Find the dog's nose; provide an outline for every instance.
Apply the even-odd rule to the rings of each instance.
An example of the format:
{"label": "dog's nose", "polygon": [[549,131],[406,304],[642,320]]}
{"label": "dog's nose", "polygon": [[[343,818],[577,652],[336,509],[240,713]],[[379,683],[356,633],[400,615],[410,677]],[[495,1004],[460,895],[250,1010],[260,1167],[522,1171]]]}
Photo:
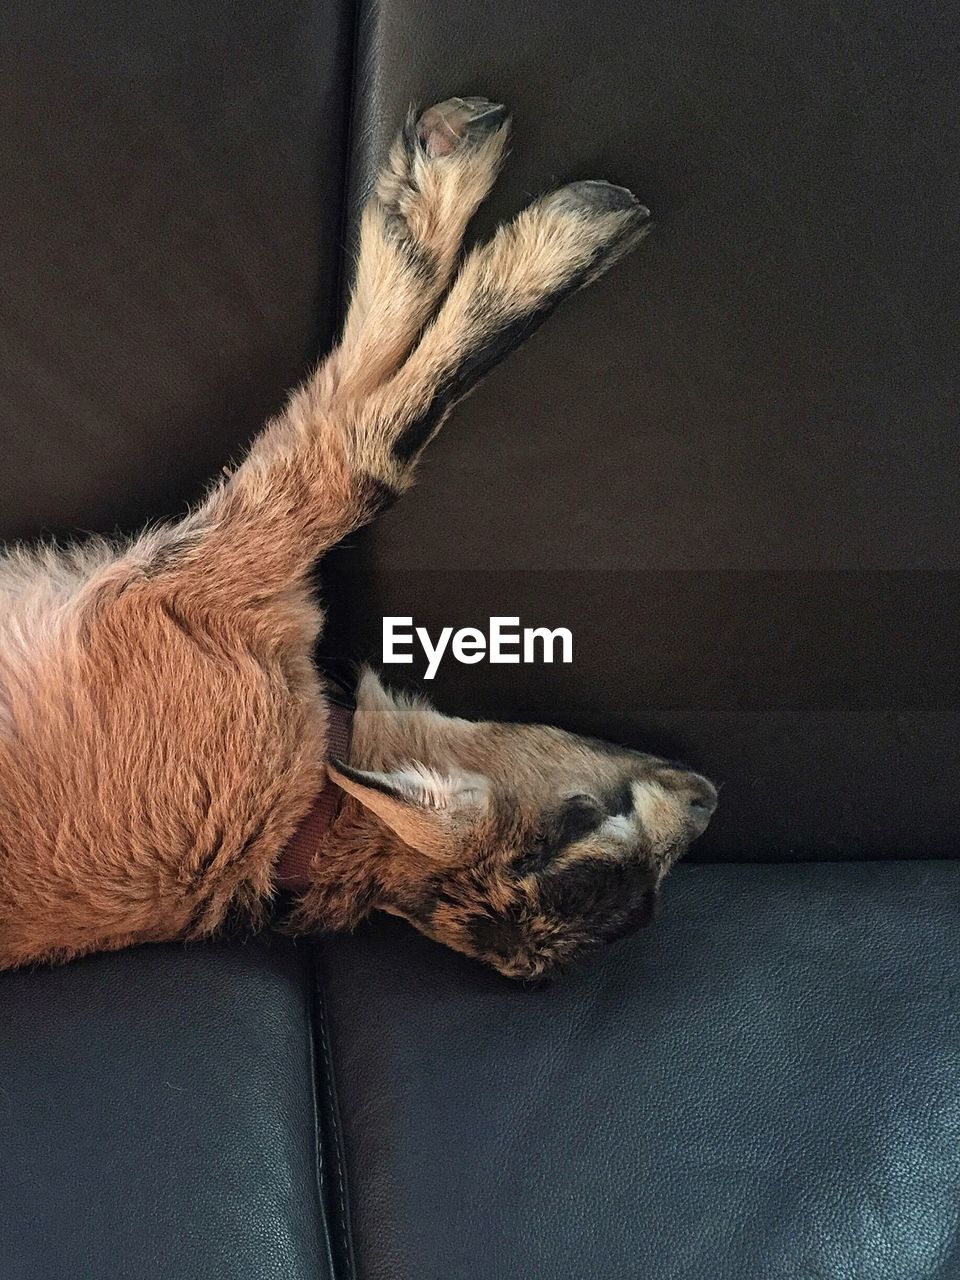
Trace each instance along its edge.
{"label": "dog's nose", "polygon": [[708,779],[696,774],[691,774],[688,782],[689,792],[689,803],[691,808],[703,810],[711,815],[715,811],[718,801],[718,794],[716,788]]}
{"label": "dog's nose", "polygon": [[691,816],[691,823],[699,835],[705,829],[717,807],[718,795],[716,788],[709,780],[698,774],[690,773],[684,778],[684,787]]}
{"label": "dog's nose", "polygon": [[665,762],[654,775],[657,781],[678,800],[686,804],[689,812],[688,827],[692,838],[699,836],[706,828],[717,806],[718,794],[714,785],[705,777],[679,763]]}

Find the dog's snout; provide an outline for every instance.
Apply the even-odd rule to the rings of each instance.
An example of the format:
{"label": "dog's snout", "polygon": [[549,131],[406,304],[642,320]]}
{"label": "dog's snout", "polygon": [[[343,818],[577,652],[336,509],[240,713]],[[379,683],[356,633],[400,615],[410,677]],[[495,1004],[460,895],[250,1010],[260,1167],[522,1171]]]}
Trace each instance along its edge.
{"label": "dog's snout", "polygon": [[698,775],[691,775],[688,800],[691,809],[712,815],[717,806],[718,800],[717,790],[709,780]]}
{"label": "dog's snout", "polygon": [[691,817],[691,824],[698,835],[705,830],[717,807],[718,795],[716,788],[709,780],[697,774],[689,774],[686,780],[684,788]]}
{"label": "dog's snout", "polygon": [[706,828],[717,807],[718,795],[716,788],[707,778],[693,771],[680,766],[671,766],[661,774],[661,782],[679,798],[685,800],[690,816],[690,824],[697,836]]}

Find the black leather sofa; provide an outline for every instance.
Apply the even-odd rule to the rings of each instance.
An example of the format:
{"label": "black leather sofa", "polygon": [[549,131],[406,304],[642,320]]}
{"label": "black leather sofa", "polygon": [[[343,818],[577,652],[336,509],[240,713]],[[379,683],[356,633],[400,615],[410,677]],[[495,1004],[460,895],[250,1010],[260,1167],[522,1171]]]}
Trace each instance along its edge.
{"label": "black leather sofa", "polygon": [[8,1280],[955,1280],[960,1276],[960,1035],[958,341],[958,14],[950,5],[747,3],[380,3],[53,2],[0,10],[0,396],[3,538],[131,527],[182,508],[275,407],[334,332],[349,274],[352,227],[371,176],[406,105],[469,91],[507,100],[515,111],[515,150],[477,234],[549,183],[603,175],[639,191],[659,223],[646,248],[600,286],[575,299],[460,410],[430,454],[417,491],[328,562],[333,619],[324,654],[377,657],[382,614],[464,625],[505,613],[574,631],[572,666],[444,666],[428,690],[444,711],[553,722],[686,758],[725,784],[714,825],[670,883],[659,923],[544,991],[523,991],[388,920],[315,944],[262,939],[141,950],[0,978],[0,1277]]}

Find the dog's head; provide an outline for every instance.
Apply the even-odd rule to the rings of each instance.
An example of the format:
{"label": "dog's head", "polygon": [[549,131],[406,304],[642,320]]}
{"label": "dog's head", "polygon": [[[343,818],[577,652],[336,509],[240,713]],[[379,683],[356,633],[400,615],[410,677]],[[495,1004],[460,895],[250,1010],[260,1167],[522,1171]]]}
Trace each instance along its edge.
{"label": "dog's head", "polygon": [[363,769],[339,763],[330,768],[335,781],[394,837],[379,872],[376,906],[402,916],[430,937],[485,962],[507,976],[534,980],[567,964],[585,952],[628,933],[652,920],[659,887],[668,870],[706,827],[716,806],[716,790],[707,779],[675,763],[546,727],[467,721],[443,717],[422,703],[390,696],[369,673],[361,684],[353,757],[365,761]]}

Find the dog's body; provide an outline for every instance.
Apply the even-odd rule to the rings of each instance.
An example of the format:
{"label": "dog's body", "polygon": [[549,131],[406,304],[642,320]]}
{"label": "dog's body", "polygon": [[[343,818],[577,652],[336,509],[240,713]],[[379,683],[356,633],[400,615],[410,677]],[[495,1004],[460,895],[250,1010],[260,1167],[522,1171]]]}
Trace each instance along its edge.
{"label": "dog's body", "polygon": [[482,99],[452,99],[406,127],[364,213],[355,287],[340,345],[260,436],[245,461],[186,519],[119,547],[97,542],[72,552],[14,552],[0,566],[0,968],[155,940],[207,936],[235,912],[259,920],[273,892],[276,862],[330,772],[348,795],[295,918],[300,927],[348,927],[376,906],[403,914],[425,932],[516,975],[531,976],[640,921],[667,866],[706,825],[716,799],[709,783],[677,766],[540,727],[471,724],[389,696],[371,676],[361,683],[350,765],[324,764],[326,705],[311,653],[324,619],[308,584],[315,558],[411,485],[417,458],[456,401],[567,294],[594,279],[641,237],[648,214],[625,190],[580,182],[537,201],[458,265],[464,228],[496,176],[508,133],[504,110]]}

